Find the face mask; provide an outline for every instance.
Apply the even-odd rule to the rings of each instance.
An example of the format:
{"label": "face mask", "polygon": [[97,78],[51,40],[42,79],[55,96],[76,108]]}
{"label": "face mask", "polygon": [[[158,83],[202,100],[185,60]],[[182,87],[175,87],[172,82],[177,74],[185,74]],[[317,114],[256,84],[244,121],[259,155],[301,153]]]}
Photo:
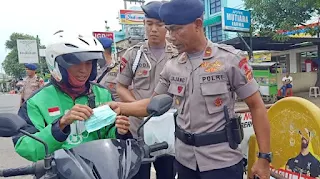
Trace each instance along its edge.
{"label": "face mask", "polygon": [[117,115],[108,105],[104,105],[97,108],[93,109],[93,114],[89,119],[85,121],[85,127],[87,131],[87,132],[92,133],[90,132],[96,131],[104,127],[114,123]]}

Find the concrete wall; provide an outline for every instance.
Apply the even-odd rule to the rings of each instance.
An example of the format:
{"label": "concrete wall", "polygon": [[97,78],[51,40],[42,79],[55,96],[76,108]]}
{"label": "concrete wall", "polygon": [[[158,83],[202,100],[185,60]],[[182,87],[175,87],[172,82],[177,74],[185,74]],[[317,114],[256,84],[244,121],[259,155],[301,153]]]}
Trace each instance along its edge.
{"label": "concrete wall", "polygon": [[[314,86],[316,82],[317,78],[317,72],[304,72],[302,73],[295,73],[289,74],[292,76],[293,80],[293,92],[298,92],[309,91],[309,88]],[[282,78],[283,78],[285,74],[278,74],[277,77],[278,88],[281,88],[282,84]]]}

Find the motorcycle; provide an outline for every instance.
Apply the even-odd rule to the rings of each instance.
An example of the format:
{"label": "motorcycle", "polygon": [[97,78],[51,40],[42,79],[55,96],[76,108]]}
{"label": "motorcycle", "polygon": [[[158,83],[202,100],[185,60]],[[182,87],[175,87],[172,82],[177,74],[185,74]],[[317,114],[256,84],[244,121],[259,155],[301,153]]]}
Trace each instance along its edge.
{"label": "motorcycle", "polygon": [[16,114],[4,113],[0,114],[0,137],[11,137],[20,133],[21,133],[34,139],[43,144],[45,149],[45,159],[34,163],[30,166],[15,168],[0,170],[0,177],[9,177],[25,175],[34,175],[34,179],[129,179],[136,175],[140,168],[141,164],[150,163],[156,160],[156,157],[150,156],[150,153],[168,148],[168,144],[166,142],[158,143],[149,146],[145,144],[142,135],[142,127],[151,117],[160,116],[169,110],[172,104],[173,100],[169,95],[159,95],[152,98],[147,108],[148,116],[138,129],[138,140],[132,139],[123,140],[115,139],[102,139],[81,144],[74,148],[68,150],[64,149],[57,150],[52,155],[48,151],[48,145],[42,140],[24,130],[23,127],[26,126],[26,122]]}

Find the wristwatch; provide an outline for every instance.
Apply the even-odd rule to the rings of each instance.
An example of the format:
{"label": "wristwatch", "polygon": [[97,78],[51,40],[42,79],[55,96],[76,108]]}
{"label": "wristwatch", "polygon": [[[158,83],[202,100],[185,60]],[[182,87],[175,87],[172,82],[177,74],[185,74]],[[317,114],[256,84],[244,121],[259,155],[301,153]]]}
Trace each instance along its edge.
{"label": "wristwatch", "polygon": [[258,154],[258,158],[267,159],[265,160],[269,161],[270,164],[272,161],[272,152],[267,153],[263,153],[259,152]]}

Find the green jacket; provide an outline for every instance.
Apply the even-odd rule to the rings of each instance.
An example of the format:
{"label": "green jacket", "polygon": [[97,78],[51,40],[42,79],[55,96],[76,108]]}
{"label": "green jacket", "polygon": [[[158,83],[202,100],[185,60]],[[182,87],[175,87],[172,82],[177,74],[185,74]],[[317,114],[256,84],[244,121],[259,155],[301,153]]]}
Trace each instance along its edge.
{"label": "green jacket", "polygon": [[[84,123],[80,121],[76,121],[61,131],[59,127],[59,119],[76,104],[81,104],[88,105],[88,96],[81,96],[73,100],[70,96],[63,92],[59,88],[54,85],[49,83],[49,84],[42,88],[27,100],[21,107],[18,114],[29,124],[24,129],[42,140],[48,144],[49,152],[52,153],[57,150],[62,149],[69,149],[79,145],[79,144],[101,138],[116,138],[117,134],[114,124],[106,127],[98,131],[89,134],[84,128]],[[13,137],[16,152],[21,156],[32,161],[37,161],[43,159],[45,156],[44,146],[40,143],[29,137],[22,134]],[[112,101],[112,97],[108,90],[96,84],[91,83],[91,87],[92,91],[95,96],[95,105],[97,106]]]}

